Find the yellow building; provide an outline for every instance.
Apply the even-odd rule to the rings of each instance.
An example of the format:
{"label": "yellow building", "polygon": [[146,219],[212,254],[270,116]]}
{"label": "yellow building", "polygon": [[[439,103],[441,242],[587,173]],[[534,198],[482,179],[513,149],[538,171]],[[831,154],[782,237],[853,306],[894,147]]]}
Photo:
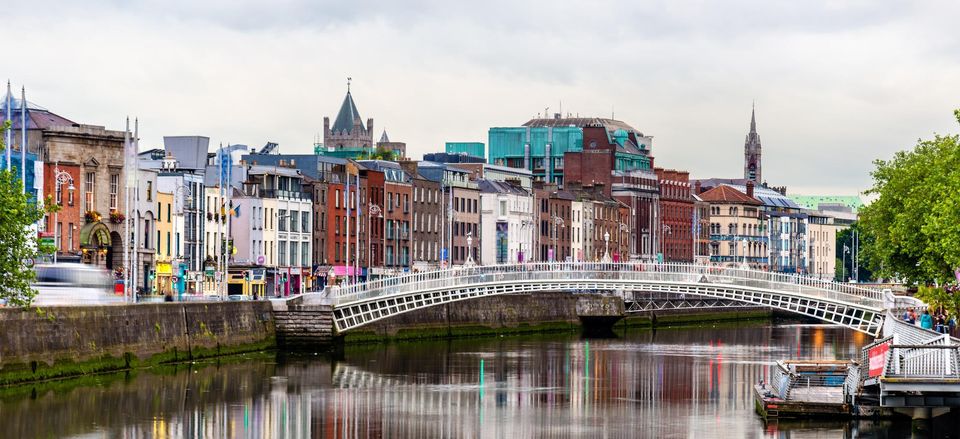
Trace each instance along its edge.
{"label": "yellow building", "polygon": [[173,293],[172,287],[173,263],[175,256],[174,229],[173,224],[174,216],[172,212],[173,208],[173,193],[157,192],[157,197],[156,240],[156,261],[154,290],[155,294]]}

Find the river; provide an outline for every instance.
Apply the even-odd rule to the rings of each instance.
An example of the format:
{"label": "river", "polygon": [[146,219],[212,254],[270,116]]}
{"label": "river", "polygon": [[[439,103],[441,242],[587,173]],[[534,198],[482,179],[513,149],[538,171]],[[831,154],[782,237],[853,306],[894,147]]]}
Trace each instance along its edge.
{"label": "river", "polygon": [[[686,329],[631,329],[614,338],[584,338],[576,334],[480,338],[353,346],[338,353],[288,356],[262,353],[78,379],[0,389],[0,438],[66,437],[117,437],[252,438],[275,437],[547,438],[554,437],[627,438],[856,437],[909,437],[911,423],[883,421],[855,422],[835,421],[764,424],[754,412],[751,385],[770,374],[770,364],[782,358],[849,359],[869,337],[846,329],[818,325],[762,324],[714,326]],[[935,435],[957,427],[936,425]]]}

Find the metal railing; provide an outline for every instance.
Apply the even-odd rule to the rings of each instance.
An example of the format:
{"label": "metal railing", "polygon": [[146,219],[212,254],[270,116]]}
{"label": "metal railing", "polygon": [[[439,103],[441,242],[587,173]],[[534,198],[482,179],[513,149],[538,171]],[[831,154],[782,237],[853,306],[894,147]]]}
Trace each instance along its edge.
{"label": "metal railing", "polygon": [[847,362],[837,361],[795,360],[786,361],[782,360],[777,362],[777,366],[774,370],[774,381],[773,385],[781,399],[789,400],[793,389],[817,387],[822,388],[830,388],[843,387],[846,393],[851,369],[856,369],[855,364]]}
{"label": "metal railing", "polygon": [[909,378],[960,379],[960,346],[951,344],[947,345],[934,343],[921,345],[891,345],[888,355],[886,367],[884,371],[884,377]]}
{"label": "metal railing", "polygon": [[697,264],[617,263],[533,263],[475,266],[423,272],[340,287],[330,287],[326,293],[338,304],[342,304],[390,295],[399,295],[434,289],[446,289],[498,283],[542,281],[547,282],[577,281],[640,282],[711,284],[720,284],[800,295],[878,309],[883,309],[885,292],[852,285],[795,275],[727,267],[717,267]]}

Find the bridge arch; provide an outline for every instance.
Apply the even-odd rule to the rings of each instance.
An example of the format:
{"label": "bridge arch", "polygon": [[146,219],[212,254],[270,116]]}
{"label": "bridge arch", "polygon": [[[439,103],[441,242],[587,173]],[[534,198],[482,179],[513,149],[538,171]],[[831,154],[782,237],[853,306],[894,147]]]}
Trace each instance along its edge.
{"label": "bridge arch", "polygon": [[887,301],[884,292],[850,285],[792,275],[743,269],[686,264],[592,263],[541,263],[480,266],[420,273],[333,289],[327,292],[334,303],[334,321],[337,331],[342,333],[388,317],[441,304],[495,295],[552,291],[608,290],[625,294],[639,291],[696,295],[769,307],[812,317],[873,335],[879,334],[882,328]]}

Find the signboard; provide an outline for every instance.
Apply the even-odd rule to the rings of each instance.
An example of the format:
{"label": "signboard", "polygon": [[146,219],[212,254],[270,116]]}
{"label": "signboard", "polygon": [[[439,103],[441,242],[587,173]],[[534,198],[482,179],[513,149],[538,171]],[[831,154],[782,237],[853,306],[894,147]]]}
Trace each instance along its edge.
{"label": "signboard", "polygon": [[256,264],[259,265],[264,265],[265,261],[265,256],[263,255],[258,255],[256,259]]}
{"label": "signboard", "polygon": [[868,377],[875,377],[881,375],[885,364],[890,343],[888,342],[870,348],[868,352],[869,370]]}
{"label": "signboard", "polygon": [[441,261],[446,261],[447,259],[447,248],[442,248],[441,250],[440,257]]}

